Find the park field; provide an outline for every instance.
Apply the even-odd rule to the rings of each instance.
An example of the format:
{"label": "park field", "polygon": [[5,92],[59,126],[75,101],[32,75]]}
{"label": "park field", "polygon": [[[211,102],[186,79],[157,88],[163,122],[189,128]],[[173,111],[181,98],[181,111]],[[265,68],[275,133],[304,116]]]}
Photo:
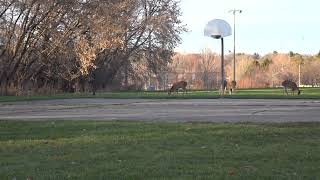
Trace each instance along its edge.
{"label": "park field", "polygon": [[320,175],[320,123],[262,124],[236,124],[192,123],[152,123],[116,121],[111,122],[97,121],[46,121],[40,122],[0,121],[0,179],[8,180],[17,179],[75,179],[79,180],[96,179],[191,179],[268,179],[287,180],[318,179]]}
{"label": "park field", "polygon": [[[29,96],[0,96],[0,102],[24,101],[27,100],[40,100],[59,99],[82,98],[103,98],[126,99],[134,99],[138,98],[143,99],[211,99],[220,98],[219,92],[217,90],[209,91],[200,91],[188,91],[186,95],[181,92],[178,94],[168,95],[168,93],[164,91],[127,91],[105,92],[99,92],[94,96],[90,93],[73,93],[57,94],[49,96],[35,96],[37,95]],[[285,96],[282,88],[270,88],[268,89],[241,89],[237,90],[233,95],[226,94],[223,98],[246,99],[320,99],[320,88],[301,88],[303,94],[299,95],[292,95],[289,91],[289,96]]]}

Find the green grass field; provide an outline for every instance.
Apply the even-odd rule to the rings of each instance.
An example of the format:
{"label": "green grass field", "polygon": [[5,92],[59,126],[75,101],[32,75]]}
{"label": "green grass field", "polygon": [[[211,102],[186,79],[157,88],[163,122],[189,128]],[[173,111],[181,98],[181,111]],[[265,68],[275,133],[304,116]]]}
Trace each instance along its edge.
{"label": "green grass field", "polygon": [[292,124],[215,124],[197,123],[197,124],[125,122],[66,121],[24,122],[0,121],[0,180],[25,179],[70,179],[84,180],[93,179],[179,179],[183,180],[206,179],[254,179],[301,180],[306,179],[311,180],[320,178],[320,124],[316,123]]}
{"label": "green grass field", "polygon": [[[220,98],[219,93],[216,89],[215,91],[188,91],[188,93],[184,95],[181,93],[168,96],[167,92],[160,91],[148,92],[144,91],[140,92],[128,92],[124,91],[120,92],[98,92],[95,97],[89,93],[76,93],[72,94],[70,93],[51,95],[53,96],[0,96],[0,102],[20,101],[31,100],[37,100],[58,99],[81,98],[119,98],[125,99],[134,98],[157,99],[209,99]],[[284,96],[282,88],[272,88],[268,89],[239,89],[232,95],[225,94],[224,98],[231,98],[262,99],[320,99],[320,88],[302,88],[302,93],[300,96],[294,95]]]}

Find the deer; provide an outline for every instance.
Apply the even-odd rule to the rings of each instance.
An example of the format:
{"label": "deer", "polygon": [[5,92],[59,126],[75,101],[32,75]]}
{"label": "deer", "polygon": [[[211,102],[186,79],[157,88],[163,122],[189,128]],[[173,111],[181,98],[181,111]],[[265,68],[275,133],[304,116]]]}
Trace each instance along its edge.
{"label": "deer", "polygon": [[232,92],[234,92],[236,88],[236,86],[237,84],[235,80],[233,80],[232,82],[231,80],[231,84]]}
{"label": "deer", "polygon": [[170,96],[172,92],[177,92],[177,94],[180,89],[182,89],[185,94],[187,91],[186,89],[187,83],[186,81],[180,81],[175,83],[174,83],[170,89],[168,93]]}
{"label": "deer", "polygon": [[228,89],[229,90],[229,94],[232,95],[233,92],[235,87],[234,81],[230,82],[229,82],[226,80],[224,80],[223,84],[223,88],[225,91],[225,93]]}
{"label": "deer", "polygon": [[300,92],[299,88],[296,83],[290,80],[286,80],[282,82],[282,85],[284,89],[284,94],[285,92],[288,97],[288,94],[287,90],[288,88],[291,89],[293,96],[294,94],[294,92],[297,91],[297,95],[300,95],[301,91]]}

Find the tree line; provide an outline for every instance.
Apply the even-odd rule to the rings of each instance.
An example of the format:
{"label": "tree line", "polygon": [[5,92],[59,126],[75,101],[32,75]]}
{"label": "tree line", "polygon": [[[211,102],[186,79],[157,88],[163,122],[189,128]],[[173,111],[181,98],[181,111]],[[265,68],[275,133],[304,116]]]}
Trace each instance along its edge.
{"label": "tree line", "polygon": [[[317,70],[320,69],[320,52],[315,55],[305,55],[293,52],[285,53],[279,53],[275,51],[273,52],[262,56],[257,53],[252,54],[238,53],[236,56],[236,79],[238,88],[258,88],[279,87],[284,80],[290,80],[296,82],[297,84],[311,86],[320,86],[320,72]],[[168,79],[171,83],[176,81],[183,80],[187,81],[189,88],[196,89],[216,89],[220,87],[220,56],[208,49],[204,49],[200,54],[176,54],[170,64],[168,74]],[[225,57],[225,76],[228,81],[233,81],[233,54],[227,54]]]}
{"label": "tree line", "polygon": [[128,88],[132,85],[137,86],[152,74],[161,81],[161,74],[167,67],[174,53],[174,49],[181,40],[179,35],[186,30],[180,19],[181,13],[178,0],[46,0],[0,0],[0,95],[22,95],[29,92],[46,94],[55,92],[92,91],[102,88]]}

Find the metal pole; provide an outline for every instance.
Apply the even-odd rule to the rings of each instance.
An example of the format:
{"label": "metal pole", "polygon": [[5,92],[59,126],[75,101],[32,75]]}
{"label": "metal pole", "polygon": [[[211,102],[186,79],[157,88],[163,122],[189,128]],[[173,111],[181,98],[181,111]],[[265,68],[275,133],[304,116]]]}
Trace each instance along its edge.
{"label": "metal pole", "polygon": [[299,80],[298,85],[300,88],[301,84],[301,63],[299,63],[299,73],[298,77],[299,75]]}
{"label": "metal pole", "polygon": [[235,63],[236,59],[236,50],[235,45],[236,41],[235,43],[236,39],[235,41],[236,35],[236,29],[235,31],[236,27],[235,24],[236,24],[235,20],[236,21],[235,15],[236,11],[233,11],[234,19],[234,49],[233,53],[234,52],[233,67],[233,81],[236,82],[236,76],[235,78],[236,74],[236,61]]}
{"label": "metal pole", "polygon": [[221,97],[225,96],[224,95],[224,78],[225,80],[224,75],[224,41],[222,37],[221,40]]}
{"label": "metal pole", "polygon": [[236,50],[235,46],[236,42],[236,12],[242,13],[242,10],[238,9],[239,10],[235,9],[232,9],[234,10],[230,10],[229,13],[232,12],[234,17],[233,16],[234,20],[234,26],[233,30],[234,30],[233,32],[234,42],[233,57],[234,55],[233,60],[233,81],[236,82],[236,76],[235,78],[236,74]]}

